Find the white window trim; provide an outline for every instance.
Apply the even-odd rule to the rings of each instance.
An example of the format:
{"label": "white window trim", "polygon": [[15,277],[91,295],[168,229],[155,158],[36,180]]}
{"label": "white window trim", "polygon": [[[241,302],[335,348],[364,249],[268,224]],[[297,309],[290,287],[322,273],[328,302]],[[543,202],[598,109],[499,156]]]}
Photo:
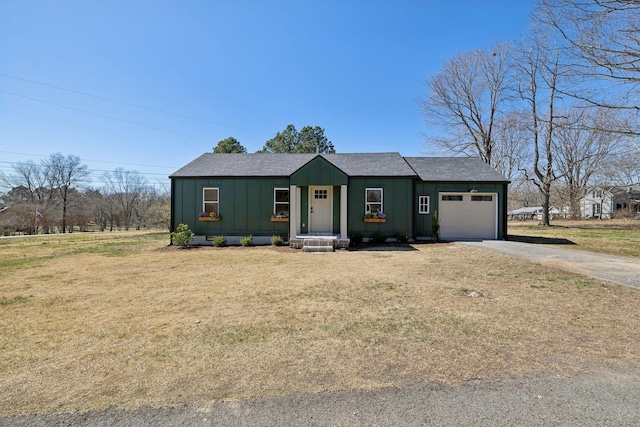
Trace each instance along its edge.
{"label": "white window trim", "polygon": [[[418,202],[419,214],[429,214],[430,212],[430,196],[424,195],[419,195]],[[426,199],[426,204],[427,208],[426,211],[422,211],[422,207],[425,203],[422,202],[423,199]]]}
{"label": "white window trim", "polygon": [[[277,215],[276,206],[278,204],[285,204],[289,205],[289,217],[291,214],[291,210],[290,212],[291,207],[290,202],[290,189],[288,188],[274,188],[273,199],[273,216]],[[289,197],[289,201],[287,202],[277,202],[276,195],[277,191],[285,191],[288,193]]]}
{"label": "white window trim", "polygon": [[[214,203],[218,205],[217,215],[218,214],[219,216],[220,212],[220,191],[219,187],[204,187],[202,191],[202,212],[206,212],[205,207],[206,203],[210,204]],[[206,190],[216,190],[217,192],[217,200],[206,200],[205,198],[205,194]]]}
{"label": "white window trim", "polygon": [[381,197],[380,198],[380,202],[371,202],[374,203],[380,203],[380,212],[384,212],[384,189],[380,187],[374,187],[370,188],[365,188],[365,214],[370,214],[371,212],[369,208],[368,210],[369,203],[367,199],[367,195],[368,191],[375,190],[379,190],[380,192]]}

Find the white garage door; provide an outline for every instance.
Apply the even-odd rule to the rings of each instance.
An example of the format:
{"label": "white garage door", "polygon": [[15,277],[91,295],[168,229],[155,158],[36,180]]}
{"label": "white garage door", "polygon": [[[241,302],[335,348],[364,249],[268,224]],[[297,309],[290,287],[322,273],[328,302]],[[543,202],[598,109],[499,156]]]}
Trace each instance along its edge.
{"label": "white garage door", "polygon": [[493,193],[439,193],[439,205],[440,239],[445,240],[497,239],[497,194]]}

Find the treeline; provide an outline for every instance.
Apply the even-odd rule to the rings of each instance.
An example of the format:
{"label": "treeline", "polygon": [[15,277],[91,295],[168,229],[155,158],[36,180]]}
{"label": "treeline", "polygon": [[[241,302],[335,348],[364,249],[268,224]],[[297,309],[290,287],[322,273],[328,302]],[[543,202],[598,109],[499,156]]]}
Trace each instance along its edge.
{"label": "treeline", "polygon": [[638,112],[640,108],[640,2],[617,0],[540,0],[533,11],[530,30],[518,42],[502,43],[472,52],[461,52],[446,62],[441,71],[427,80],[427,91],[421,103],[430,131],[428,141],[430,151],[479,157],[493,166],[511,180],[510,199],[522,205],[543,206],[545,225],[549,223],[548,212],[550,204],[568,208],[572,217],[580,216],[579,201],[591,187],[629,186],[640,181],[640,124]]}
{"label": "treeline", "polygon": [[159,191],[142,175],[137,171],[118,168],[111,172],[104,173],[100,178],[102,185],[96,188],[89,186],[89,171],[87,165],[83,164],[78,156],[55,153],[48,158],[39,162],[29,161],[14,164],[12,173],[0,173],[0,182],[9,189],[1,198],[0,209],[0,231],[4,234],[22,233],[27,234],[98,230],[106,231],[152,228],[168,228],[170,217],[170,196],[168,191]]}

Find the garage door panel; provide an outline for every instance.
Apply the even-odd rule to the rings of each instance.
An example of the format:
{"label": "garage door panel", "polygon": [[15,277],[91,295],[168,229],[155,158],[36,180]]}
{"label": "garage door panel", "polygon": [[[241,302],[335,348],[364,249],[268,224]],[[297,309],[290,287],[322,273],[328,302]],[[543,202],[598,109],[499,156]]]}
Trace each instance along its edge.
{"label": "garage door panel", "polygon": [[439,202],[440,237],[445,240],[486,239],[496,239],[496,234],[497,194],[487,194],[466,193],[462,194],[441,194]]}

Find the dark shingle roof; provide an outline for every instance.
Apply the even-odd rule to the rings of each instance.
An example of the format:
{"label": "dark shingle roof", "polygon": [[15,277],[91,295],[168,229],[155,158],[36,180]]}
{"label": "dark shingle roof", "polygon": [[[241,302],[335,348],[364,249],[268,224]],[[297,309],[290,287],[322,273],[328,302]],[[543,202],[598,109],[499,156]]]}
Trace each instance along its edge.
{"label": "dark shingle roof", "polygon": [[[205,153],[171,175],[172,178],[189,177],[231,177],[252,176],[256,177],[277,176],[289,176],[302,167],[318,155],[314,153],[308,154],[280,153],[276,154],[262,153],[240,154],[221,154]],[[413,171],[398,153],[341,153],[339,154],[324,154],[320,155],[349,176],[416,176]]]}
{"label": "dark shingle roof", "polygon": [[407,164],[399,153],[340,153],[336,154],[326,154],[322,155],[325,159],[350,176],[388,176],[415,177],[415,173]]}
{"label": "dark shingle roof", "polygon": [[479,158],[469,157],[405,157],[406,161],[423,181],[445,181],[468,182],[509,182],[505,177]]}
{"label": "dark shingle roof", "polygon": [[318,154],[276,154],[262,153],[240,154],[221,154],[205,153],[174,173],[169,177],[209,177],[216,176],[220,177],[265,176],[289,176],[316,156]]}
{"label": "dark shingle roof", "polygon": [[223,154],[205,153],[171,175],[170,178],[195,177],[262,177],[273,176],[288,177],[317,156],[321,156],[349,176],[376,176],[413,177],[417,174],[422,181],[494,182],[508,182],[505,178],[491,167],[478,158],[462,157],[410,157],[404,158],[398,153],[354,153],[320,154],[277,153]]}

